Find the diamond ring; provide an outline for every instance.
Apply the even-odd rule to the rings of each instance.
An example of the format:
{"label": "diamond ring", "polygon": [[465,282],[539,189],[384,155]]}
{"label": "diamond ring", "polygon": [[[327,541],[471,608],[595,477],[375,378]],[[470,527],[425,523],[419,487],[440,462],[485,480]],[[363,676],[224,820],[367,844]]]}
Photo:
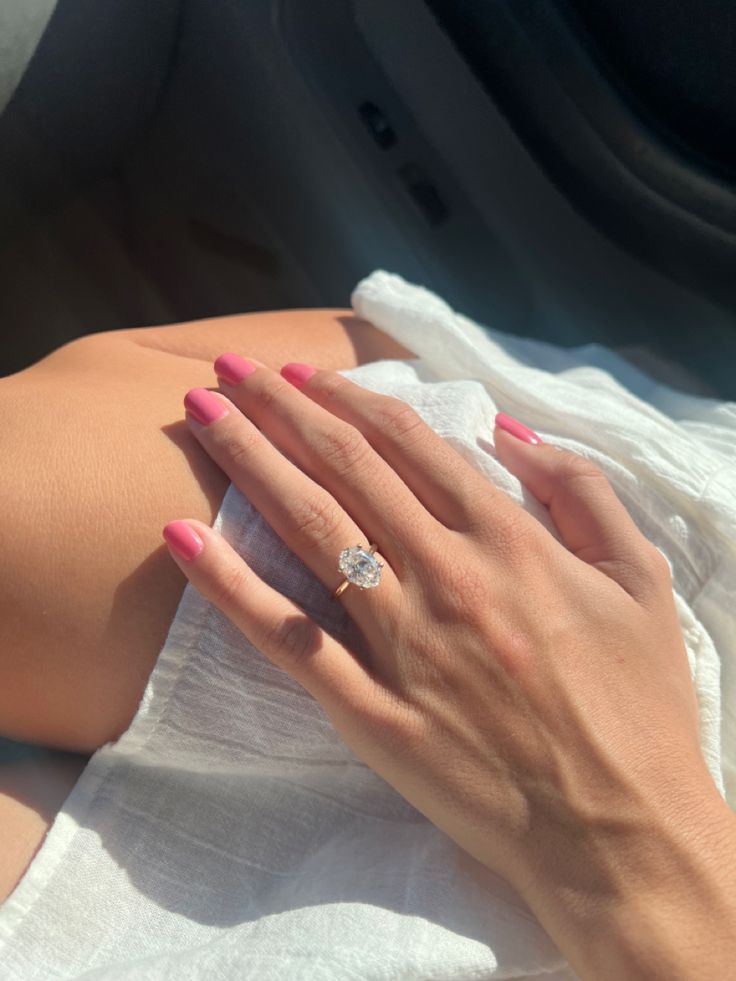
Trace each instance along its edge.
{"label": "diamond ring", "polygon": [[340,554],[339,561],[339,568],[345,577],[344,581],[339,585],[330,598],[336,600],[351,583],[362,589],[373,588],[379,584],[383,565],[374,555],[377,546],[373,544],[367,549],[360,545],[344,549]]}

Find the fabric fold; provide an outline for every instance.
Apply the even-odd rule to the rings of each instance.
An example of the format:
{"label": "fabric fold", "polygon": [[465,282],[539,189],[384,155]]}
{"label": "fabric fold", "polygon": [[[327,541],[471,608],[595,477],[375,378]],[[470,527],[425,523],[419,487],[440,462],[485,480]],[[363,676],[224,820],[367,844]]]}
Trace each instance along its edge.
{"label": "fabric fold", "polygon": [[[569,981],[575,976],[512,887],[465,854],[344,746],[316,701],[247,642],[200,594],[187,587],[135,718],[121,738],[94,753],[22,881],[0,910],[0,972],[5,979],[141,979],[235,977],[263,981],[295,979],[466,979],[536,978]],[[365,387],[405,399],[471,463],[522,504],[521,488],[492,452],[495,411],[511,412],[552,442],[587,455],[602,466],[637,523],[671,562],[678,610],[700,707],[702,750],[714,780],[733,808],[736,797],[736,718],[722,703],[736,704],[735,499],[731,455],[736,442],[735,407],[701,400],[658,386],[605,348],[564,350],[483,328],[452,310],[438,296],[383,271],[360,282],[353,295],[354,311],[415,352],[416,359],[372,363],[345,373]],[[337,636],[350,643],[353,628],[341,607],[288,550],[241,493],[231,486],[214,524],[265,580],[293,599]],[[545,509],[524,503],[550,528]]]}

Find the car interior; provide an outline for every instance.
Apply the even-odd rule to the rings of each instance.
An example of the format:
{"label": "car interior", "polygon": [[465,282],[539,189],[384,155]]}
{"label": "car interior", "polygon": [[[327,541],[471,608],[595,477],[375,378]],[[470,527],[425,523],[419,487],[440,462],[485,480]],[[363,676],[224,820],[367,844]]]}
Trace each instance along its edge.
{"label": "car interior", "polygon": [[[379,0],[106,0],[104,8],[94,0],[0,0],[0,376],[17,372],[73,338],[90,333],[267,309],[346,305],[359,279],[380,267],[435,291],[459,311],[494,329],[563,346],[605,345],[666,385],[701,396],[731,400],[736,394],[736,5],[721,0]],[[5,742],[5,758],[23,749]]]}

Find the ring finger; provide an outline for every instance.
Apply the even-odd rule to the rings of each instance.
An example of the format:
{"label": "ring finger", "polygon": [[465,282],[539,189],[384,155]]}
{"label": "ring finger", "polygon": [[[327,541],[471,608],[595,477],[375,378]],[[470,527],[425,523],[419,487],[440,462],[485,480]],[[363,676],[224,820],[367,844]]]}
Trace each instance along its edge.
{"label": "ring finger", "polygon": [[[229,371],[224,375],[222,358],[215,361],[219,384],[224,392],[252,423],[305,472],[327,490],[379,544],[403,583],[413,571],[425,564],[436,550],[439,537],[445,529],[422,504],[396,471],[374,448],[358,429],[301,394],[280,375],[257,363],[239,359],[240,381]],[[233,368],[232,355],[227,355],[229,369]]]}
{"label": "ring finger", "polygon": [[[286,459],[246,417],[223,395],[202,388],[190,390],[185,397],[187,420],[193,433],[213,460],[248,499],[285,543],[315,574],[330,591],[334,591],[344,579],[338,568],[338,559],[343,549],[358,544],[368,545],[365,536],[355,522],[328,492]],[[359,627],[368,635],[399,599],[400,585],[388,563],[379,555],[382,565],[380,586],[364,590],[351,584],[339,598]],[[375,616],[380,605],[381,617]]]}

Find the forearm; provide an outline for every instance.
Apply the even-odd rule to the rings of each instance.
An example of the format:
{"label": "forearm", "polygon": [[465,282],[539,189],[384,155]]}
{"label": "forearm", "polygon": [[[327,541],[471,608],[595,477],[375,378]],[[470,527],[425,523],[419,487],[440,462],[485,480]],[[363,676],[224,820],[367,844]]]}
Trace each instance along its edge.
{"label": "forearm", "polygon": [[704,789],[702,807],[664,816],[633,844],[585,865],[585,858],[566,862],[568,873],[560,873],[529,897],[531,907],[581,978],[585,981],[720,981],[736,975],[736,818],[718,794]]}

